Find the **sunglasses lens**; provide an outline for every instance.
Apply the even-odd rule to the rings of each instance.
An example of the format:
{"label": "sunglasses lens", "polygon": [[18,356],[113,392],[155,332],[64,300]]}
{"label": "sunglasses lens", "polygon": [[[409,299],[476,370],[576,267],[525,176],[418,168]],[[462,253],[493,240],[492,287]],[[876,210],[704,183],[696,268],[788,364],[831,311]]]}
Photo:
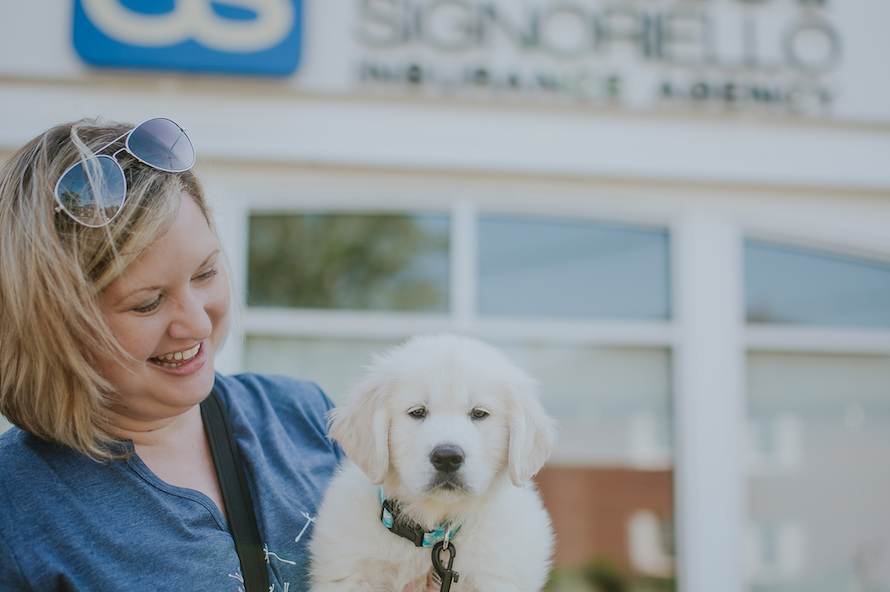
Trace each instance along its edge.
{"label": "sunglasses lens", "polygon": [[188,170],[194,165],[196,158],[194,147],[185,132],[174,122],[165,118],[156,118],[147,121],[135,128],[129,135],[127,141],[127,148],[131,154],[146,164],[158,169],[169,172],[180,172]]}
{"label": "sunglasses lens", "polygon": [[126,185],[123,171],[115,160],[108,156],[96,156],[74,165],[65,172],[56,185],[55,196],[60,206],[70,216],[82,224],[91,227],[100,227],[105,225],[116,216],[123,204],[126,194]]}

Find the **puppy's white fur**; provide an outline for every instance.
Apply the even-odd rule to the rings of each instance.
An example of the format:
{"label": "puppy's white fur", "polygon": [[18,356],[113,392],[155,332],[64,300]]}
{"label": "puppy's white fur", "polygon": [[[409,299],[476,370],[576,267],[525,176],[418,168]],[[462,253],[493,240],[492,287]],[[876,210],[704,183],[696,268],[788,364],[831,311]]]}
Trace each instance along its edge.
{"label": "puppy's white fur", "polygon": [[[313,588],[314,592],[419,592],[439,589],[430,583],[431,552],[391,532],[381,523],[378,487],[381,483],[387,497],[397,499],[406,514],[429,532],[448,519],[460,528],[451,541],[456,551],[453,568],[461,577],[452,587],[453,592],[512,592],[541,590],[548,576],[553,540],[550,520],[530,479],[542,467],[553,446],[555,427],[538,400],[536,382],[492,346],[463,336],[418,336],[374,359],[364,379],[352,389],[345,404],[331,412],[330,433],[353,462],[346,462],[331,483],[318,514],[311,544]],[[465,456],[459,470],[445,475],[430,462],[433,448],[443,445],[458,446]]]}

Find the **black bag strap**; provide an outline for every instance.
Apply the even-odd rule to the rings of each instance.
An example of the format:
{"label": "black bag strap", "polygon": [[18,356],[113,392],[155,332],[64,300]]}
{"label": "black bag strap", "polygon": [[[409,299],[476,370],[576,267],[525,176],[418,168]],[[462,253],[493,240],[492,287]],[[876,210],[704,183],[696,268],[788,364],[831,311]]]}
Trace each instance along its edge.
{"label": "black bag strap", "polygon": [[214,390],[200,406],[201,413],[220,486],[231,532],[239,558],[246,592],[268,592],[270,586],[263,547],[260,538],[247,481],[224,405],[218,393]]}

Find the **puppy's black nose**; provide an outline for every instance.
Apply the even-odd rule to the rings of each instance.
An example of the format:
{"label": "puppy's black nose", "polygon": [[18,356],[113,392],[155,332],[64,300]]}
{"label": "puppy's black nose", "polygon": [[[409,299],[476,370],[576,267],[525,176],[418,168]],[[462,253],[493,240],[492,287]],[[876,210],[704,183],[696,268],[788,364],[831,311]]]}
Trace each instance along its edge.
{"label": "puppy's black nose", "polygon": [[438,471],[445,472],[454,472],[460,468],[464,460],[464,452],[459,446],[451,444],[443,444],[434,448],[430,456],[431,463]]}

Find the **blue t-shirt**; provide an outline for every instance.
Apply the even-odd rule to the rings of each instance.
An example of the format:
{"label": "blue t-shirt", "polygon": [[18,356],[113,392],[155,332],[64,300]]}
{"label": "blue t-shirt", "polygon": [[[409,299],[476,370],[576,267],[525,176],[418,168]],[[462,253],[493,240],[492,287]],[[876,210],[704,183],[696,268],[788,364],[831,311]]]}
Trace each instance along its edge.
{"label": "blue t-shirt", "polygon": [[[69,591],[243,591],[239,560],[224,517],[212,501],[199,491],[167,485],[152,473],[136,454],[120,460],[96,462],[66,447],[38,439],[14,427],[0,437],[0,590]],[[307,589],[308,541],[320,500],[343,454],[326,437],[326,413],[333,405],[316,385],[283,377],[247,374],[231,377],[217,375],[215,387],[225,403],[244,464],[265,549],[272,591],[300,592]],[[132,452],[132,442],[123,443]]]}

